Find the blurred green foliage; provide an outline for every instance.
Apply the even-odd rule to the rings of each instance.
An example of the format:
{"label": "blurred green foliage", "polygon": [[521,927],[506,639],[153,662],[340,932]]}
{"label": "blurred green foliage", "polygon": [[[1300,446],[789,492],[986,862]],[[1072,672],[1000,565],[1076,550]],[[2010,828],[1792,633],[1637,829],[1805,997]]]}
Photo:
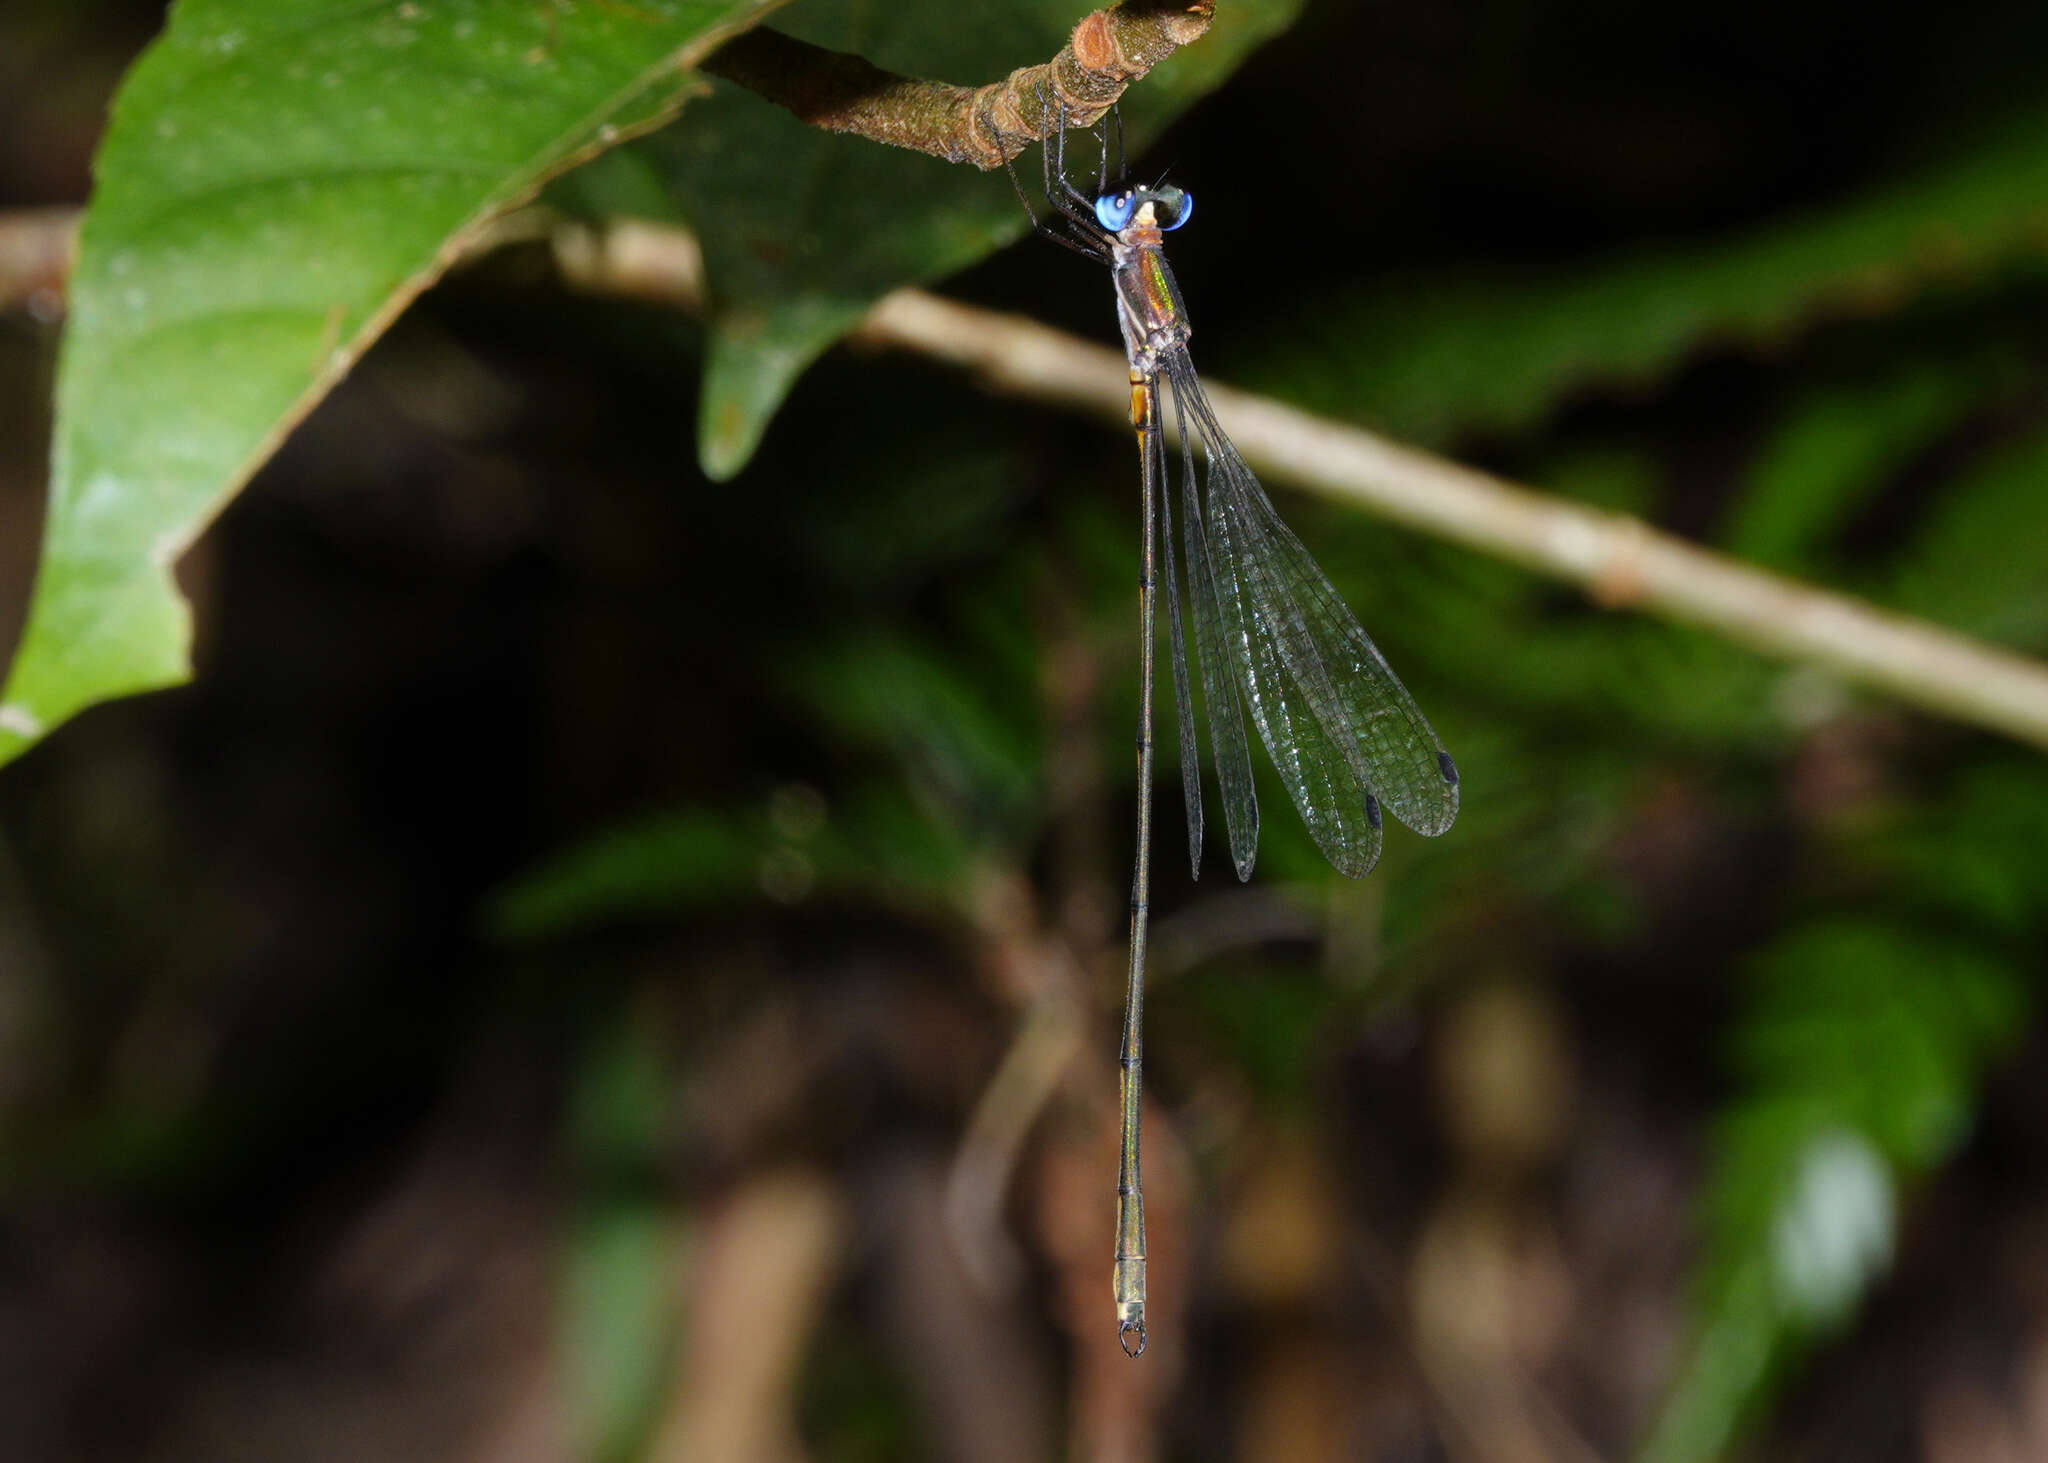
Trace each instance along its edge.
{"label": "blurred green foliage", "polygon": [[[1159,1073],[1221,1071],[1259,1106],[1295,1113],[1325,1096],[1327,1061],[1385,1010],[1473,972],[1559,950],[1625,970],[1643,1011],[1668,995],[1717,1083],[1699,1207],[1691,1337],[1643,1453],[1663,1463],[1722,1456],[1886,1278],[1924,1190],[1969,1141],[1983,1089],[2028,1037],[2043,934],[2048,778],[2015,749],[1900,717],[1811,672],[1770,663],[1697,632],[1598,609],[1525,572],[1312,505],[1281,505],[1457,752],[1467,794],[1458,827],[1438,841],[1393,837],[1369,885],[1337,888],[1266,771],[1259,879],[1312,918],[1357,922],[1317,963],[1261,950],[1202,958],[1158,996]],[[960,269],[1024,228],[1005,181],[806,131],[758,101],[720,91],[666,132],[563,181],[563,206],[686,218],[704,239],[713,299],[695,450],[711,480],[678,488],[692,512],[729,514],[740,533],[698,526],[747,593],[713,586],[691,636],[736,645],[756,708],[685,683],[686,735],[726,722],[780,734],[747,747],[740,774],[609,820],[500,886],[482,914],[496,952],[565,979],[617,932],[856,911],[954,930],[985,870],[1056,885],[1063,775],[1092,769],[1080,821],[1126,826],[1134,688],[1130,447],[874,359],[799,376],[877,293]],[[2040,344],[2048,135],[2031,100],[2001,125],[1937,126],[1908,167],[1872,164],[1841,187],[1749,222],[1537,259],[1470,258],[1293,300],[1285,231],[1253,234],[1261,302],[1254,347],[1204,365],[1324,411],[1460,450],[1557,493],[1677,526],[1736,555],[2035,653],[2048,648],[2048,363]],[[697,1053],[662,1044],[628,1007],[572,1042],[562,1331],[588,1456],[635,1457],[655,1414],[677,1331],[646,1279],[678,1265],[688,1235],[661,1194],[675,1088]],[[1025,3],[968,27],[947,7],[805,13],[811,35],[917,71],[986,77],[1047,50],[1072,9]],[[806,1362],[807,1433],[832,1457],[898,1456],[915,1433],[900,1377],[830,1328]],[[1294,18],[1297,5],[1226,5],[1216,34],[1132,94],[1134,148]],[[63,1137],[103,1174],[194,1160],[181,1106],[125,1094]],[[1161,904],[1200,907],[1229,877],[1213,855],[1196,890],[1179,881],[1177,795],[1159,794]],[[120,846],[109,901],[151,882]],[[1128,851],[1117,832],[1106,870],[1061,871],[1115,889]],[[991,270],[960,287],[1001,295]]]}
{"label": "blurred green foliage", "polygon": [[408,301],[449,266],[459,240],[583,156],[675,112],[686,84],[674,60],[703,51],[725,28],[750,23],[775,5],[656,2],[638,11],[488,5],[432,10],[415,5],[337,10],[323,4],[188,0],[125,81],[95,164],[95,192],[81,226],[57,401],[49,515],[30,618],[0,694],[0,760],[14,755],[94,701],[178,682],[187,674],[190,616],[171,579],[170,564]]}
{"label": "blurred green foliage", "polygon": [[1255,378],[1294,400],[1334,415],[1358,417],[1409,440],[1442,443],[1460,434],[1523,431],[1575,394],[1647,392],[1697,351],[1737,345],[1764,352],[1782,350],[1820,319],[1892,314],[1921,295],[2000,286],[2008,275],[2040,278],[2040,241],[2048,221],[2048,118],[2030,113],[2011,118],[1985,138],[1951,144],[1954,156],[1914,177],[1725,238],[1624,254],[1572,269],[1517,279],[1413,279],[1376,286],[1364,297],[1329,301],[1286,322],[1285,347],[1269,356]]}
{"label": "blurred green foliage", "polygon": [[[1688,363],[1731,347],[1765,354],[1774,392],[1709,531],[1731,553],[1846,587],[2023,649],[2048,646],[2048,463],[2039,426],[2045,376],[2016,313],[2038,305],[2047,150],[2030,118],[1912,177],[1718,239],[1535,273],[1388,287],[1283,323],[1282,346],[1246,375],[1306,403],[1439,443],[1473,434],[1548,489],[1655,519],[1673,492],[1671,445],[1622,408],[1587,416],[1587,399],[1643,403],[1686,390]],[[1711,1149],[1693,1343],[1643,1455],[1661,1462],[1719,1457],[1813,1343],[1841,1329],[1889,1266],[1919,1182],[1966,1138],[1978,1087],[2027,1026],[2032,980],[2019,935],[2041,930],[2025,830],[2043,809],[2037,768],[1975,751],[1926,789],[1900,789],[1848,829],[1809,828],[1810,859],[1863,870],[1848,892],[1817,871],[1792,876],[1744,956],[1729,1029],[1731,1084]],[[1454,834],[1431,845],[1392,840],[1377,885],[1374,985],[1405,986],[1460,944],[1472,909],[1506,902],[1610,947],[1643,937],[1646,903],[1613,851],[1670,787],[1688,787],[1707,826],[1759,827],[1774,819],[1802,736],[1855,704],[1849,693],[1692,631],[1594,611],[1525,573],[1299,504],[1288,512],[1458,751],[1469,795]],[[779,680],[823,738],[863,755],[858,797],[832,796],[835,845],[844,802],[889,806],[896,822],[848,819],[852,840],[818,861],[821,888],[907,875],[942,884],[946,853],[1017,861],[1041,838],[1042,710],[1014,696],[1033,677],[1029,595],[1010,572],[948,588],[953,654],[887,630],[850,629],[792,659]],[[889,582],[863,545],[891,544],[912,580],[997,530],[1014,499],[966,448],[889,457],[894,481],[807,506],[804,533],[848,574]],[[648,897],[723,898],[742,890],[764,847],[759,818],[697,809],[636,844],[602,840],[514,891],[554,932]],[[1270,1101],[1295,1106],[1338,998],[1313,979],[1223,960],[1163,998],[1162,1028],[1227,1034],[1211,1053]],[[1104,705],[1129,706],[1124,551],[1084,508],[1054,530],[1098,645],[1118,671]],[[1259,876],[1308,890],[1327,876],[1292,818],[1268,817]],[[1112,709],[1101,758],[1127,777]],[[1160,798],[1171,849],[1177,797]],[[783,202],[817,194],[793,181]]]}
{"label": "blurred green foliage", "polygon": [[1698,1293],[1697,1343],[1643,1457],[1661,1462],[1715,1458],[1768,1395],[1779,1365],[1843,1324],[1893,1259],[1903,1195],[1963,1140],[1987,1065],[2010,1051],[2026,1021],[2031,981],[2018,953],[1978,948],[1939,928],[1840,916],[1788,928],[1753,960],[1733,1034],[1738,1091],[1715,1126],[1713,1180],[1706,1199],[1707,1247]]}
{"label": "blurred green foliage", "polygon": [[563,1381],[578,1456],[599,1463],[622,1463],[644,1455],[645,1440],[662,1407],[678,1343],[679,1318],[669,1300],[675,1287],[661,1283],[684,1264],[688,1246],[673,1207],[662,1201],[659,1185],[666,1139],[667,1093],[673,1062],[653,1028],[626,1015],[590,1035],[572,1081],[566,1128],[576,1198],[561,1248],[560,1353],[569,1372]]}

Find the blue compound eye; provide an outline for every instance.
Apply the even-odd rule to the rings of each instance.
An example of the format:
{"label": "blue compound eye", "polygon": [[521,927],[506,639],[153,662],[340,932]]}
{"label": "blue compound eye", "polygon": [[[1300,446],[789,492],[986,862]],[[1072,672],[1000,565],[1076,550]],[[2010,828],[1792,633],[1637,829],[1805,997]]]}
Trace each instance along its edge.
{"label": "blue compound eye", "polygon": [[1119,232],[1127,226],[1136,205],[1136,197],[1133,191],[1127,189],[1112,193],[1105,193],[1095,200],[1096,215],[1103,227],[1112,232]]}
{"label": "blue compound eye", "polygon": [[1179,228],[1187,222],[1192,212],[1192,195],[1178,188],[1168,187],[1157,191],[1154,196],[1154,216],[1161,219],[1160,226],[1163,231],[1171,231]]}

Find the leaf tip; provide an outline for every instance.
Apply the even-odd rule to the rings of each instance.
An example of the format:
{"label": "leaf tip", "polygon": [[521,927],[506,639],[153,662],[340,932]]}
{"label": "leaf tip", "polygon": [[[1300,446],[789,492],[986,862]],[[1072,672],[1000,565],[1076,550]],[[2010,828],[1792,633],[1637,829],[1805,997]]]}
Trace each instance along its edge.
{"label": "leaf tip", "polygon": [[730,394],[714,394],[707,390],[700,433],[700,467],[706,477],[716,482],[727,482],[745,468],[760,443],[765,425],[765,419],[747,410],[740,398]]}

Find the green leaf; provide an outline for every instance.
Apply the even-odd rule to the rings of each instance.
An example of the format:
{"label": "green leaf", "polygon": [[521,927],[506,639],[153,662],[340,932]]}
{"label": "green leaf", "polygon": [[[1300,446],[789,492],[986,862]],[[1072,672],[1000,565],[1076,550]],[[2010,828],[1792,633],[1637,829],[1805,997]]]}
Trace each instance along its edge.
{"label": "green leaf", "polygon": [[2003,447],[1970,473],[1946,487],[1929,521],[1924,525],[1899,565],[1895,601],[1906,612],[1928,615],[1963,630],[2014,645],[2038,646],[2048,642],[2048,434],[2038,434]]}
{"label": "green leaf", "polygon": [[1730,553],[1755,563],[1793,569],[1811,563],[1824,536],[1886,483],[1888,475],[1955,425],[1984,390],[1978,372],[1961,370],[1946,360],[1918,363],[1906,372],[1876,381],[1829,387],[1797,403],[1751,466],[1748,488],[1733,514],[1723,542]]}
{"label": "green leaf", "polygon": [[50,512],[29,623],[0,703],[0,762],[93,700],[179,682],[188,674],[189,615],[170,578],[175,559],[412,298],[433,282],[479,226],[579,159],[673,113],[686,92],[682,68],[781,0],[637,0],[631,5],[435,0],[338,8],[327,0],[185,0],[121,89],[97,163],[97,187],[81,230],[58,386]]}
{"label": "green leaf", "polygon": [[660,915],[748,897],[758,889],[758,869],[770,843],[748,822],[714,814],[694,812],[662,815],[598,834],[522,877],[493,898],[485,922],[495,938],[512,944],[535,940],[613,918]]}
{"label": "green leaf", "polygon": [[1296,1108],[1305,1100],[1318,1064],[1312,1059],[1319,1043],[1328,1039],[1331,1011],[1330,993],[1316,970],[1302,971],[1264,960],[1225,961],[1197,973],[1175,998],[1202,1016],[1203,1030],[1226,1049],[1229,1068],[1244,1074],[1265,1101]]}
{"label": "green leaf", "polygon": [[627,1461],[644,1455],[641,1450],[663,1397],[679,1322],[668,1299],[679,1287],[663,1282],[680,1267],[684,1240],[671,1216],[655,1203],[623,1200],[572,1216],[564,1244],[560,1334],[568,1411],[580,1458]]}
{"label": "green leaf", "polygon": [[564,1400],[577,1457],[603,1462],[641,1458],[665,1393],[680,1321],[672,1277],[682,1266],[692,1238],[684,1212],[660,1195],[659,1182],[675,1064],[652,1027],[630,1006],[597,1032],[583,1053],[568,1092],[567,1134],[575,1183],[563,1236],[558,1312]]}
{"label": "green leaf", "polygon": [[674,919],[712,906],[727,910],[765,898],[793,904],[815,893],[853,892],[886,904],[921,909],[943,904],[974,854],[950,825],[891,785],[865,784],[829,804],[813,789],[794,785],[777,791],[762,809],[733,812],[686,810],[657,813],[602,830],[552,856],[493,895],[482,921],[490,937],[507,945],[538,942],[618,921]]}
{"label": "green leaf", "polygon": [[1593,387],[1611,391],[1642,391],[1706,344],[1769,345],[1824,315],[1867,314],[1895,308],[1931,288],[1966,281],[2018,260],[2038,260],[2048,211],[2048,125],[2035,114],[1937,169],[1722,241],[1642,251],[1548,278],[1412,280],[1352,301],[1321,301],[1313,314],[1289,321],[1256,381],[1308,408],[1361,419],[1410,439],[1441,444],[1461,432],[1513,432],[1525,429],[1570,393]]}
{"label": "green leaf", "polygon": [[2018,761],[1965,770],[1938,802],[1920,809],[1914,816],[1884,827],[1853,852],[1884,879],[1909,893],[1908,897],[1932,919],[1955,920],[2004,935],[2021,936],[2048,911],[2048,890],[2034,874],[2041,829],[2048,824],[2048,791],[2034,762]]}
{"label": "green leaf", "polygon": [[1015,843],[1035,829],[1043,815],[1036,727],[1018,717],[1014,677],[1004,675],[994,687],[982,685],[964,659],[904,638],[865,631],[844,636],[802,660],[786,676],[790,695],[804,704],[836,741],[885,754],[897,767],[917,804],[934,823],[957,831],[965,841]]}
{"label": "green leaf", "polygon": [[[693,113],[690,128],[669,130],[639,144],[668,173],[677,199],[704,247],[712,334],[700,413],[700,453],[706,474],[727,479],[747,464],[772,414],[803,370],[889,290],[954,273],[1021,235],[1028,223],[1006,178],[811,128],[738,88],[725,86]],[[1044,62],[1063,44],[1081,11],[1066,0],[1014,0],[974,7],[970,24],[951,0],[901,0],[895,4],[798,15],[786,29],[816,44],[857,53],[885,68],[974,84],[999,78],[1017,66]],[[1253,47],[1291,22],[1302,0],[1234,0],[1219,8],[1211,31],[1130,88],[1123,108],[1132,147],[1225,78]]]}

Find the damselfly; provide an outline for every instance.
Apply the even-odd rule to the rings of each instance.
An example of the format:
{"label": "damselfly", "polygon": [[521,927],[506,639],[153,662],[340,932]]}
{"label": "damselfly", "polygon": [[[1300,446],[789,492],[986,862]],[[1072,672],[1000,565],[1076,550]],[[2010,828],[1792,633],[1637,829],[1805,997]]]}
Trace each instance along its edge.
{"label": "damselfly", "polygon": [[1215,417],[1187,353],[1191,327],[1163,251],[1163,235],[1188,222],[1193,200],[1179,187],[1124,182],[1119,122],[1117,181],[1109,170],[1111,113],[1100,124],[1101,161],[1092,198],[1067,179],[1064,106],[1044,150],[1044,192],[1055,217],[1042,221],[1017,187],[1038,232],[1110,268],[1129,362],[1130,414],[1141,459],[1140,688],[1137,831],[1120,1088],[1121,1147],[1113,1288],[1120,1344],[1133,1357],[1145,1347],[1145,1234],[1140,1162],[1143,1009],[1150,861],[1156,555],[1163,555],[1190,858],[1198,878],[1204,837],[1201,776],[1163,430],[1162,385],[1172,404],[1180,447],[1181,530],[1200,682],[1232,859],[1241,880],[1250,877],[1259,823],[1243,715],[1247,711],[1315,842],[1336,869],[1355,878],[1371,871],[1381,850],[1383,808],[1420,834],[1437,835],[1452,825],[1459,803],[1459,772],[1434,730],[1301,542],[1285,525]]}

